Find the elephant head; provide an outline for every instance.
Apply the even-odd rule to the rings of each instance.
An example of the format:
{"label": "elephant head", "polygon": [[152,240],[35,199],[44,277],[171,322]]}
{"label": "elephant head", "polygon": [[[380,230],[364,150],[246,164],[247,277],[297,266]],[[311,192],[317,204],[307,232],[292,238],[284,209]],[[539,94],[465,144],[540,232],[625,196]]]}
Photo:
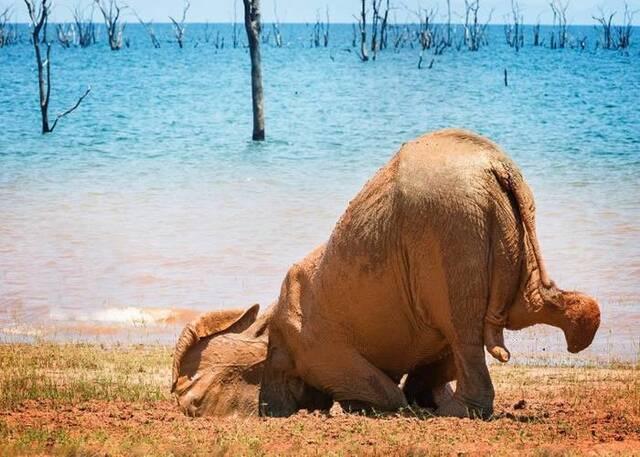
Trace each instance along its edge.
{"label": "elephant head", "polygon": [[245,414],[258,414],[259,386],[267,351],[267,324],[270,310],[258,318],[259,305],[256,304],[244,311],[240,310],[211,312],[203,315],[186,326],[177,341],[174,353],[172,379],[172,391],[175,395],[180,409],[189,416]]}
{"label": "elephant head", "polygon": [[533,308],[527,304],[525,300],[516,300],[513,306],[509,309],[507,321],[507,329],[516,330],[538,323],[551,325],[561,329],[564,333],[568,351],[572,353],[580,352],[590,345],[600,325],[600,310],[596,300],[585,294],[574,291],[563,291],[552,284],[549,288],[543,287],[539,288],[540,306]]}

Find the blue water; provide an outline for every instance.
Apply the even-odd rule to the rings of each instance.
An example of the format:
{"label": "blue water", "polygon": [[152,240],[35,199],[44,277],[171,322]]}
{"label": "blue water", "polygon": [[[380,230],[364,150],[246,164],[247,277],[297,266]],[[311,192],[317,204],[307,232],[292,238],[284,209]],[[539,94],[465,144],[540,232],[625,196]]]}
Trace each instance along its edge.
{"label": "blue water", "polygon": [[[203,25],[189,25],[185,50],[170,42],[168,25],[155,26],[163,47],[155,50],[139,25],[126,28],[132,44],[119,52],[111,52],[103,41],[86,49],[53,47],[51,115],[68,108],[89,84],[93,90],[77,111],[62,120],[53,135],[40,135],[34,56],[28,42],[0,49],[0,327],[6,334],[46,334],[69,325],[135,326],[168,319],[163,310],[210,310],[273,301],[288,267],[326,239],[349,200],[403,142],[437,128],[455,126],[476,130],[498,142],[519,163],[537,198],[539,238],[552,276],[562,288],[583,290],[600,299],[604,325],[588,355],[637,359],[640,345],[640,48],[636,45],[627,53],[594,49],[598,33],[591,27],[571,27],[572,36],[588,36],[588,50],[535,48],[530,45],[531,31],[526,29],[527,45],[517,54],[505,44],[501,26],[490,27],[490,45],[477,52],[448,50],[441,56],[426,55],[426,64],[435,59],[432,69],[417,69],[419,49],[383,50],[376,61],[361,63],[351,45],[351,25],[333,26],[329,49],[309,47],[311,26],[283,25],[285,48],[263,45],[267,142],[252,143],[248,53],[245,48],[231,49],[231,26],[214,25],[226,39],[224,50],[203,41]],[[561,348],[559,331],[542,337],[517,334],[513,349]],[[509,87],[503,87],[503,69],[508,69]]]}

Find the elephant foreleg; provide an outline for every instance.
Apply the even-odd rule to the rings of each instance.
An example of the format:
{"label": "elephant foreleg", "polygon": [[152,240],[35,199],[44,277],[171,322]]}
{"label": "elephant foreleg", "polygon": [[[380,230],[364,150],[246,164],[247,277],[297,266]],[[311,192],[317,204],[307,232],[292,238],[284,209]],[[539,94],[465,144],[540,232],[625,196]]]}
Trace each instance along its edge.
{"label": "elephant foreleg", "polygon": [[305,377],[313,384],[332,394],[334,400],[339,402],[346,411],[394,411],[407,406],[407,402],[402,391],[391,378],[370,363],[363,357],[351,349],[340,348],[329,351],[322,351],[326,354],[313,354],[313,363],[309,365]]}
{"label": "elephant foreleg", "polygon": [[476,417],[487,418],[493,414],[494,389],[486,363],[483,344],[456,344],[452,346],[457,376],[456,392],[451,399],[438,407],[436,411],[437,415],[461,417]]}

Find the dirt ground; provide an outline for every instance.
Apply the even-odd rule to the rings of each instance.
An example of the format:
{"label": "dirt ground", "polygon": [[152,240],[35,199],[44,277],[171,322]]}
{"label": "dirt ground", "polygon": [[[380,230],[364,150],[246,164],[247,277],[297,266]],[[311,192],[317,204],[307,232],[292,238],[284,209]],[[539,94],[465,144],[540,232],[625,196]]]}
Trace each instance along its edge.
{"label": "dirt ground", "polygon": [[347,414],[335,408],[328,414],[302,412],[287,419],[259,418],[187,418],[179,412],[168,391],[170,358],[170,349],[163,347],[103,347],[95,345],[0,345],[0,455],[351,455],[355,454],[378,455],[640,455],[640,380],[638,366],[618,365],[609,367],[490,366],[496,389],[496,415],[489,421],[432,417],[427,410],[413,410],[398,414],[369,417]]}

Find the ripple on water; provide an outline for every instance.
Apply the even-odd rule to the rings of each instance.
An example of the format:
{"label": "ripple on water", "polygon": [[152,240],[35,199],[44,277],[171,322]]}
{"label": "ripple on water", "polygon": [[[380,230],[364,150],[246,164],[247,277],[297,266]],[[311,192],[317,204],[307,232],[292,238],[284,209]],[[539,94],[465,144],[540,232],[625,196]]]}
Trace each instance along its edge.
{"label": "ripple on water", "polygon": [[[150,55],[144,30],[134,24],[129,30],[133,46],[116,55],[103,46],[54,52],[52,113],[60,110],[90,83],[93,91],[78,111],[61,121],[54,135],[41,137],[33,96],[32,53],[27,43],[1,50],[0,66],[10,66],[0,85],[2,135],[0,153],[0,328],[18,333],[55,325],[115,327],[129,326],[136,316],[153,323],[167,310],[185,309],[199,311],[271,302],[289,265],[326,239],[341,212],[365,181],[407,140],[439,127],[458,126],[477,130],[501,144],[521,166],[536,195],[540,241],[552,275],[561,286],[593,293],[603,305],[603,330],[590,351],[606,353],[612,344],[619,353],[633,356],[640,326],[640,107],[629,95],[640,93],[640,67],[637,53],[554,51],[525,47],[518,55],[505,46],[501,27],[490,27],[491,45],[477,53],[449,52],[437,57],[432,70],[417,70],[417,49],[383,53],[377,61],[363,65],[349,49],[351,27],[338,25],[332,28],[334,49],[303,49],[307,35],[304,26],[282,26],[292,45],[284,49],[263,48],[268,141],[259,144],[249,141],[251,120],[246,53],[243,49],[184,48],[165,47]],[[538,338],[523,335],[516,345],[538,344]],[[502,68],[509,68],[510,87],[502,86]],[[200,24],[190,27],[192,37],[202,33]],[[593,28],[580,29],[595,42]]]}

